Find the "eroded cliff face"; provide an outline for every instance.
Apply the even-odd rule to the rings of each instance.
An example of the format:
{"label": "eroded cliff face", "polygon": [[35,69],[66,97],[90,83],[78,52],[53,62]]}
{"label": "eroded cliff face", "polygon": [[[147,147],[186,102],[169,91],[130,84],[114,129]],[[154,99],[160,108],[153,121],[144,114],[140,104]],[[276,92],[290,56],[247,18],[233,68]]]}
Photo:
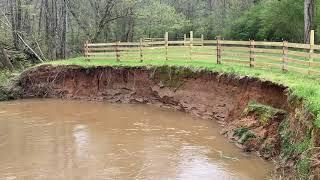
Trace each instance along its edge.
{"label": "eroded cliff face", "polygon": [[215,73],[203,71],[193,71],[189,69],[163,67],[150,69],[142,68],[114,68],[108,67],[88,68],[84,68],[73,66],[62,67],[42,66],[40,67],[23,73],[20,80],[23,91],[24,97],[58,97],[80,99],[100,100],[123,103],[150,103],[159,104],[187,112],[206,118],[216,119],[220,121],[227,121],[239,116],[249,101],[254,101],[271,105],[276,108],[287,109],[286,87],[266,81],[263,82],[255,78],[239,77],[232,75]]}
{"label": "eroded cliff face", "polygon": [[[287,87],[270,82],[248,77],[241,77],[234,75],[216,73],[202,70],[194,71],[186,68],[168,67],[147,68],[141,67],[102,67],[86,68],[75,66],[41,66],[22,73],[19,83],[24,98],[37,97],[50,97],[59,98],[82,99],[105,101],[116,103],[145,103],[157,105],[183,111],[202,118],[219,121],[224,128],[222,133],[238,143],[240,147],[248,151],[258,151],[263,158],[270,159],[281,159],[278,164],[282,172],[294,170],[303,152],[284,152],[288,143],[298,144],[305,141],[306,134],[315,132],[312,123],[312,115],[304,109],[302,103],[289,103]],[[252,101],[253,103],[279,110],[261,120],[261,112],[254,108],[248,113]]]}

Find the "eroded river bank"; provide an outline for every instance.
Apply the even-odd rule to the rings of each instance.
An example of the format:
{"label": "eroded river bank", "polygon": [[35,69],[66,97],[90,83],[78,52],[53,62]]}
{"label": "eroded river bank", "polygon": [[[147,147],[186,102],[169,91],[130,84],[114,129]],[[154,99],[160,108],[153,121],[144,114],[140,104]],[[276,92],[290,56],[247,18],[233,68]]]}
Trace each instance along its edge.
{"label": "eroded river bank", "polygon": [[234,144],[226,141],[225,137],[219,134],[221,130],[220,125],[212,121],[192,117],[184,113],[148,105],[136,105],[100,103],[83,101],[42,100],[36,99],[34,100],[23,100],[0,103],[0,137],[1,141],[0,156],[0,177],[11,179],[263,179],[268,177],[273,168],[272,164],[263,160],[252,153],[245,153],[240,149],[236,148]]}
{"label": "eroded river bank", "polygon": [[288,179],[315,179],[320,178],[319,158],[320,130],[314,124],[315,118],[302,98],[295,95],[290,88],[280,84],[262,79],[234,74],[215,72],[210,70],[163,66],[159,67],[94,67],[42,65],[23,72],[13,87],[12,92],[20,98],[52,98],[75,99],[122,104],[150,104],[160,107],[164,107],[190,114],[195,117],[220,123],[222,134],[246,152],[257,152],[260,157],[267,160],[272,160],[276,162],[274,170],[276,177]]}

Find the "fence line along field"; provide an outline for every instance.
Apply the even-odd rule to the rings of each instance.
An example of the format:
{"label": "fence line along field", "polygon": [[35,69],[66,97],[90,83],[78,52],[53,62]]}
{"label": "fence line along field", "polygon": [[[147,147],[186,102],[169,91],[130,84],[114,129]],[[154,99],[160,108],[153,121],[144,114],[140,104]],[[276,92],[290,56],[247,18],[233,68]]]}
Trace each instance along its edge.
{"label": "fence line along field", "polygon": [[130,61],[137,61],[141,62],[146,61],[187,61],[185,62],[195,61],[201,63],[211,63],[236,65],[247,66],[253,68],[272,68],[281,69],[284,71],[291,71],[311,75],[320,75],[320,46],[314,44],[314,31],[312,30],[310,34],[311,39],[310,44],[305,44],[291,43],[287,41],[279,42],[253,41],[255,40],[243,41],[236,41],[222,40],[220,36],[213,40],[204,40],[203,35],[199,38],[194,38],[192,30],[188,39],[186,34],[182,40],[170,41],[168,33],[165,33],[164,38],[141,38],[139,42],[126,42],[104,43],[89,43],[87,40],[84,46],[84,54],[86,60],[100,59],[101,60]]}

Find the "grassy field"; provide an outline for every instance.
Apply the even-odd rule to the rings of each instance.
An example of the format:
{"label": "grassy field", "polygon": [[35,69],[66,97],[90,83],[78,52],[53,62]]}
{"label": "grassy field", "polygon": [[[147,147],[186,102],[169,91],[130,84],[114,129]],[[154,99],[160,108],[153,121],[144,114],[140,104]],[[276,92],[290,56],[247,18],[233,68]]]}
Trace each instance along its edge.
{"label": "grassy field", "polygon": [[[144,50],[144,62],[139,62],[139,54],[137,50],[134,55],[130,52],[126,55],[124,51],[121,54],[120,62],[115,61],[115,56],[107,60],[102,59],[89,61],[82,57],[75,58],[44,63],[58,66],[61,65],[77,65],[85,67],[106,66],[161,66],[165,65],[172,66],[179,66],[188,67],[196,69],[205,69],[218,72],[231,73],[246,76],[257,77],[263,79],[268,80],[288,86],[290,88],[292,97],[299,97],[304,99],[307,106],[317,117],[315,122],[316,126],[320,128],[320,76],[313,76],[305,75],[293,72],[284,72],[280,69],[276,68],[251,68],[247,65],[228,63],[224,63],[222,59],[222,64],[216,64],[215,47],[206,47],[205,52],[209,53],[213,52],[213,55],[205,56],[193,54],[190,61],[190,53],[186,53],[187,47],[170,50],[170,48],[167,62],[164,55],[165,53],[165,49]],[[194,47],[193,52],[199,51],[203,52],[203,47]],[[241,58],[245,61],[249,61],[247,58]]]}

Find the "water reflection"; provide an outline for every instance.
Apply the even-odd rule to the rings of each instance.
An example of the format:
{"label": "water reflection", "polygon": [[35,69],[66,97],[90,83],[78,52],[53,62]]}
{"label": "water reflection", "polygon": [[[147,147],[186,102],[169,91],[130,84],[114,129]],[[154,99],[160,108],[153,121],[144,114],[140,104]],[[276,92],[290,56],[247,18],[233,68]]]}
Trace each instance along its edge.
{"label": "water reflection", "polygon": [[191,177],[204,180],[207,179],[211,179],[216,176],[222,179],[229,178],[234,178],[232,172],[228,172],[228,169],[223,168],[223,166],[218,161],[214,163],[208,162],[211,160],[205,155],[208,154],[210,150],[205,147],[204,147],[183,146],[180,151],[180,161],[177,168],[178,170],[177,179],[187,179]]}
{"label": "water reflection", "polygon": [[73,129],[73,135],[76,148],[76,151],[77,159],[87,160],[87,159],[89,155],[88,147],[90,147],[89,142],[90,138],[89,137],[88,129],[86,125],[78,124],[80,125],[75,125]]}

